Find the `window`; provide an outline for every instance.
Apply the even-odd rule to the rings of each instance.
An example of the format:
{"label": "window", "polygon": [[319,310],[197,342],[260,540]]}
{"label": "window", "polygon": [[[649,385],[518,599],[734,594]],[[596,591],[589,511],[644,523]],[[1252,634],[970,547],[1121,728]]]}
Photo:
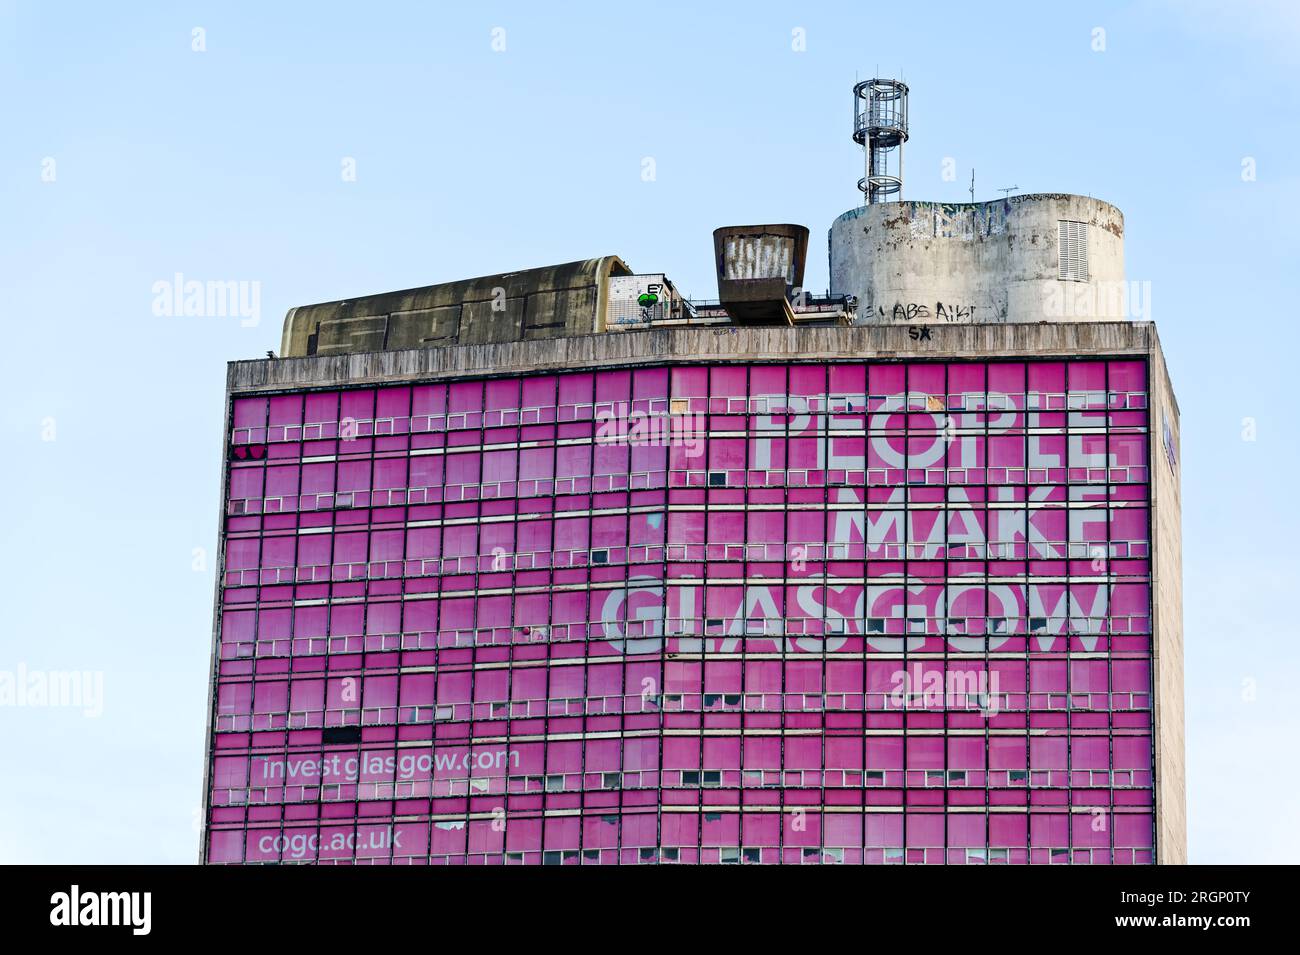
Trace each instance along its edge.
{"label": "window", "polygon": [[717,471],[711,471],[708,475],[708,483],[710,487],[723,487],[727,486],[727,476],[725,472]]}
{"label": "window", "polygon": [[1059,279],[1064,280],[1085,282],[1089,280],[1088,259],[1088,224],[1080,222],[1061,220],[1058,224]]}

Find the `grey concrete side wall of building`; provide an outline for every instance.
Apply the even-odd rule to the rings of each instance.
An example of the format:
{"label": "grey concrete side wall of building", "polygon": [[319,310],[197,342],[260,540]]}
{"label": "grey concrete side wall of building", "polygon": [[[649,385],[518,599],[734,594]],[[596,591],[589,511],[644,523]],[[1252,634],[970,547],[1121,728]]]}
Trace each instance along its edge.
{"label": "grey concrete side wall of building", "polygon": [[[866,206],[846,212],[832,224],[829,236],[830,292],[858,297],[858,323],[972,322],[977,323],[1125,319],[1123,238],[1124,222],[1121,210],[1101,200],[1065,194],[1030,194],[981,203],[890,202]],[[1061,221],[1086,225],[1087,280],[1061,280],[1058,235]]]}
{"label": "grey concrete side wall of building", "polygon": [[1153,671],[1156,751],[1157,862],[1168,864],[1186,864],[1187,844],[1181,529],[1181,454],[1179,410],[1157,337],[1153,334],[1149,365],[1151,402],[1150,436],[1153,567]]}

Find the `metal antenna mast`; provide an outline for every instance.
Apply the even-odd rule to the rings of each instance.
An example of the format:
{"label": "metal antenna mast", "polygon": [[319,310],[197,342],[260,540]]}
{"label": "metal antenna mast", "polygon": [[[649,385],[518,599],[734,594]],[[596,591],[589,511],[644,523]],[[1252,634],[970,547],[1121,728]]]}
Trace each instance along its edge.
{"label": "metal antenna mast", "polygon": [[854,85],[854,141],[864,147],[864,177],[857,182],[867,204],[886,202],[891,196],[901,198],[902,178],[902,145],[908,140],[908,86],[904,83],[894,79],[874,78]]}

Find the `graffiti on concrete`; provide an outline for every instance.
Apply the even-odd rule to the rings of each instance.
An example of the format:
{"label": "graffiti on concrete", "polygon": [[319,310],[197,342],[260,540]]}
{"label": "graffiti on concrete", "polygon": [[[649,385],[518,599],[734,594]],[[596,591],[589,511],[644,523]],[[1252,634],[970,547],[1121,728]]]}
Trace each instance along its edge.
{"label": "graffiti on concrete", "polygon": [[936,238],[955,238],[969,241],[1004,234],[1012,203],[1003,200],[984,203],[968,204],[955,204],[922,202],[908,203],[900,216],[883,224],[887,227],[905,224],[910,236],[915,239]]}
{"label": "graffiti on concrete", "polygon": [[940,302],[936,304],[936,317],[952,322],[973,321],[976,308],[974,305],[947,304]]}
{"label": "graffiti on concrete", "polygon": [[897,302],[889,310],[883,305],[877,306],[876,311],[881,320],[901,323],[932,318],[951,323],[974,323],[977,306],[970,304],[945,303],[941,301],[935,303],[933,307],[925,303]]}
{"label": "graffiti on concrete", "polygon": [[648,323],[654,320],[654,306],[659,303],[659,295],[662,285],[653,283],[646,286],[646,291],[638,295],[637,303],[641,311],[641,320]]}

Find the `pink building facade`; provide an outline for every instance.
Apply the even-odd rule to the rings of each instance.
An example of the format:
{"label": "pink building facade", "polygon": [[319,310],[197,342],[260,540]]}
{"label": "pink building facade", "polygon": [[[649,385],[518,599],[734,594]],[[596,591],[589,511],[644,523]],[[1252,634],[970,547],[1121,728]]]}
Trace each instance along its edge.
{"label": "pink building facade", "polygon": [[1067,358],[690,362],[674,356],[630,365],[305,387],[241,388],[230,400],[203,854],[209,863],[578,864],[749,863],[1141,864],[1156,861],[1152,474],[1174,450],[1153,431],[1147,356]]}

